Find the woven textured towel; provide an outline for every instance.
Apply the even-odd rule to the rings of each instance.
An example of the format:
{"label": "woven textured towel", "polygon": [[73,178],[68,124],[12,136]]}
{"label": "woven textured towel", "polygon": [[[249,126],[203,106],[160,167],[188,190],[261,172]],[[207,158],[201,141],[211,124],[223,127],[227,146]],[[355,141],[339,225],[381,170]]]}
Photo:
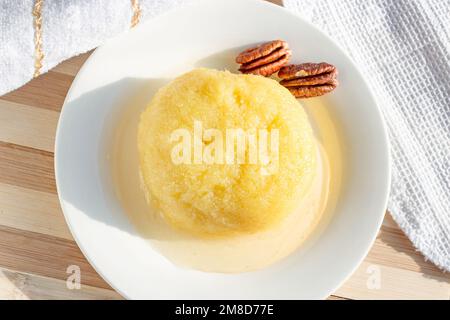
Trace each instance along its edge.
{"label": "woven textured towel", "polygon": [[[100,45],[109,38],[132,27],[139,22],[162,13],[187,1],[185,0],[72,0],[68,1],[54,0],[0,0],[0,95],[19,87],[37,75],[47,71],[66,59],[94,48]],[[42,52],[42,59],[37,60],[38,52]],[[36,34],[36,23],[40,26]],[[43,64],[37,69],[36,64]],[[38,39],[38,47],[35,43]]]}
{"label": "woven textured towel", "polygon": [[374,92],[388,125],[392,147],[393,172],[389,211],[417,248],[430,260],[443,269],[450,271],[450,0],[284,0],[284,6],[300,15],[327,33],[348,52],[365,76]]}

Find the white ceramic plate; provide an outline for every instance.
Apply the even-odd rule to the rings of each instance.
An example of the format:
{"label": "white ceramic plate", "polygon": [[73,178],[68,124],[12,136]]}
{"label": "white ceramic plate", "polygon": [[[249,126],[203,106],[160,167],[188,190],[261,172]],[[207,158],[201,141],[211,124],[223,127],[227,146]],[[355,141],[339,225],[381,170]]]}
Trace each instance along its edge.
{"label": "white ceramic plate", "polygon": [[[201,0],[147,22],[109,42],[94,52],[78,74],[67,96],[57,130],[55,157],[56,179],[60,200],[67,222],[76,241],[91,264],[110,285],[127,298],[172,299],[295,299],[328,297],[352,273],[366,255],[376,236],[384,215],[390,181],[388,141],[382,117],[373,97],[362,76],[344,53],[329,39],[311,25],[280,7],[258,0],[235,0],[219,1]],[[281,262],[261,271],[241,274],[216,274],[183,269],[172,265],[142,239],[131,224],[115,196],[111,183],[108,153],[115,121],[125,102],[150,84],[146,97],[140,97],[141,101],[147,101],[158,87],[167,79],[198,66],[223,68],[229,65],[238,51],[249,44],[280,38],[288,41],[294,52],[293,61],[327,61],[339,67],[341,86],[327,98],[344,132],[346,144],[346,171],[345,185],[332,219],[327,228],[306,252],[295,253]]]}

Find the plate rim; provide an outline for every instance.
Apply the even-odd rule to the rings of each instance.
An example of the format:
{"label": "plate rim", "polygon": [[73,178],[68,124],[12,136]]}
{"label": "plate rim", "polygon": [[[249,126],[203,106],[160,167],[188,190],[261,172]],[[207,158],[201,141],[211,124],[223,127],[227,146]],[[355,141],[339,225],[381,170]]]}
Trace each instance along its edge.
{"label": "plate rim", "polygon": [[[326,296],[321,298],[324,299],[331,295],[347,281],[352,276],[363,261],[373,246],[380,229],[387,210],[391,184],[392,166],[390,141],[388,132],[387,125],[376,97],[373,91],[360,70],[353,60],[342,47],[324,32],[297,14],[290,11],[285,8],[271,2],[259,0],[226,0],[233,6],[244,1],[253,5],[269,7],[272,10],[277,10],[284,14],[288,14],[300,20],[311,27],[336,46],[347,59],[353,68],[363,80],[363,85],[366,87],[369,94],[368,98],[376,107],[376,111],[379,117],[381,126],[383,130],[383,144],[385,147],[387,169],[387,175],[384,182],[386,186],[383,199],[384,212],[378,216],[378,221],[376,226],[376,230],[370,238],[368,243],[370,243],[358,259],[358,263],[355,263],[352,270],[348,271],[341,281],[338,281],[336,285],[329,289]],[[82,246],[71,220],[68,216],[67,209],[61,196],[60,187],[61,184],[58,172],[58,152],[60,141],[61,121],[64,116],[64,109],[72,97],[74,89],[94,59],[105,45],[126,34],[134,31],[133,29],[129,29],[109,39],[103,44],[94,50],[83,64],[72,82],[64,100],[57,126],[55,135],[54,154],[54,167],[56,187],[59,202],[67,225],[72,236],[83,255],[99,276],[119,294],[126,299],[131,299],[131,297],[116,286],[109,277],[105,275],[93,260],[95,259],[87,253],[88,250]],[[169,13],[176,11],[182,12],[188,5],[207,3],[209,0],[193,0],[188,3],[172,9],[158,16],[162,17]],[[151,23],[154,18],[151,18],[136,26],[134,29],[144,28],[146,24]],[[159,300],[158,296],[151,299]]]}

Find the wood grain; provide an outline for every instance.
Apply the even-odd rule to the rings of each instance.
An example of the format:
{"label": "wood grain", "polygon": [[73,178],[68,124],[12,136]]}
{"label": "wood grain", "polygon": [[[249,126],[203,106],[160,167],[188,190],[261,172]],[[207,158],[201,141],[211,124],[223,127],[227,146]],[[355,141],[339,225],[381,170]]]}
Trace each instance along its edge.
{"label": "wood grain", "polygon": [[[396,261],[391,262],[391,266],[387,266],[379,263],[371,263],[366,260],[359,267],[349,280],[336,292],[336,295],[346,297],[350,299],[431,299],[450,300],[450,284],[447,278],[446,282],[444,278],[421,276],[419,273],[392,266]],[[379,276],[379,282],[372,281],[371,277],[376,277]]]}
{"label": "wood grain", "polygon": [[93,51],[89,51],[88,53],[79,55],[71,58],[56,66],[53,70],[55,72],[75,77],[78,72],[80,68],[88,58],[89,56]]}
{"label": "wood grain", "polygon": [[54,278],[62,280],[66,280],[68,276],[66,271],[69,266],[74,265],[80,267],[82,276],[81,283],[97,287],[110,289],[110,287],[94,270],[84,257],[75,242],[60,238],[55,237],[40,233],[36,233],[3,226],[0,226],[0,266],[12,270]]}
{"label": "wood grain", "polygon": [[0,268],[0,299],[41,300],[45,299],[56,300],[67,299],[71,300],[75,299],[92,300],[98,299],[107,300],[114,300],[121,299],[121,296],[112,290],[99,288],[86,285],[82,285],[80,289],[68,289],[65,281],[46,277],[38,276],[33,274],[23,273],[2,268]]}
{"label": "wood grain", "polygon": [[[73,240],[66,224],[57,198],[53,165],[53,150],[56,127],[60,111],[67,92],[77,72],[89,56],[90,52],[70,59],[17,90],[0,97],[0,299],[115,299],[120,298],[95,271],[86,260]],[[391,217],[387,215],[376,241],[365,260],[351,277],[330,299],[417,299],[450,299],[450,276],[424,260],[422,255],[415,249]],[[80,266],[82,290],[69,290],[66,285],[67,269],[71,265]],[[271,0],[278,5],[282,0]]]}
{"label": "wood grain", "polygon": [[[38,108],[42,108],[59,112],[62,106],[68,90],[74,78],[73,76],[52,71],[49,72],[34,79],[24,86],[1,97],[5,101],[10,101],[29,106]],[[47,85],[51,82],[51,86]]]}
{"label": "wood grain", "polygon": [[0,202],[1,206],[0,213],[0,225],[26,231],[44,234],[69,240],[73,240],[65,221],[61,211],[57,195],[53,193],[44,192],[30,189],[15,185],[0,183]]}
{"label": "wood grain", "polygon": [[[31,106],[21,104],[16,102],[7,101],[2,98],[0,101],[0,141],[26,146],[32,148],[53,152],[54,146],[54,140],[59,113],[51,110],[45,110]],[[26,86],[19,91],[26,91]]]}
{"label": "wood grain", "polygon": [[[394,266],[399,269],[422,273],[430,278],[446,281],[450,281],[450,274],[444,273],[434,265],[425,261],[423,255],[413,247],[411,242],[397,225],[393,226],[394,222],[390,214],[387,214],[384,220],[385,221],[373,246],[366,259],[366,261],[373,263],[377,263],[388,266]],[[387,222],[390,226],[385,226]]]}
{"label": "wood grain", "polygon": [[20,145],[4,142],[0,142],[0,183],[5,183],[45,192],[56,193],[56,189],[53,165],[53,153]]}

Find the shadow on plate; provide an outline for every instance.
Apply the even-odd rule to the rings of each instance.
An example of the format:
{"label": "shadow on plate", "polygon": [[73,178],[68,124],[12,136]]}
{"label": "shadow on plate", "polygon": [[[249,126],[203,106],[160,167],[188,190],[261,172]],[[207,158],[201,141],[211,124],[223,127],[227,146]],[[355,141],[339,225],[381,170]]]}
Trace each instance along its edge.
{"label": "shadow on plate", "polygon": [[[66,195],[72,197],[63,199],[67,206],[102,223],[136,236],[138,232],[133,225],[141,226],[147,223],[143,228],[139,228],[139,234],[151,239],[170,240],[185,240],[189,235],[167,238],[168,232],[161,227],[148,228],[149,222],[138,217],[148,217],[142,211],[144,198],[140,186],[136,140],[138,123],[141,113],[157,91],[171,80],[170,79],[156,78],[125,78],[83,94],[77,98],[69,101],[64,108],[64,117],[61,122],[66,130],[59,132],[60,136],[59,141],[66,142],[59,145],[57,153],[64,155],[65,162],[57,163],[60,174],[58,182]],[[204,57],[193,64],[192,68],[205,67],[238,72],[238,66],[235,62],[235,58],[238,53],[250,46],[232,48]],[[131,212],[131,220],[135,223],[130,224],[123,211]],[[122,183],[128,187],[118,191],[115,186]],[[101,202],[111,204],[109,210],[102,207]],[[98,188],[102,190],[103,201],[99,201]],[[78,132],[77,136],[67,136],[74,132]],[[85,116],[90,113],[96,116],[91,118]],[[121,165],[127,167],[116,170]],[[99,141],[99,143],[87,143],[92,141]],[[120,206],[125,210],[116,210]],[[79,185],[84,185],[81,191]],[[115,173],[120,172],[119,177]]]}

